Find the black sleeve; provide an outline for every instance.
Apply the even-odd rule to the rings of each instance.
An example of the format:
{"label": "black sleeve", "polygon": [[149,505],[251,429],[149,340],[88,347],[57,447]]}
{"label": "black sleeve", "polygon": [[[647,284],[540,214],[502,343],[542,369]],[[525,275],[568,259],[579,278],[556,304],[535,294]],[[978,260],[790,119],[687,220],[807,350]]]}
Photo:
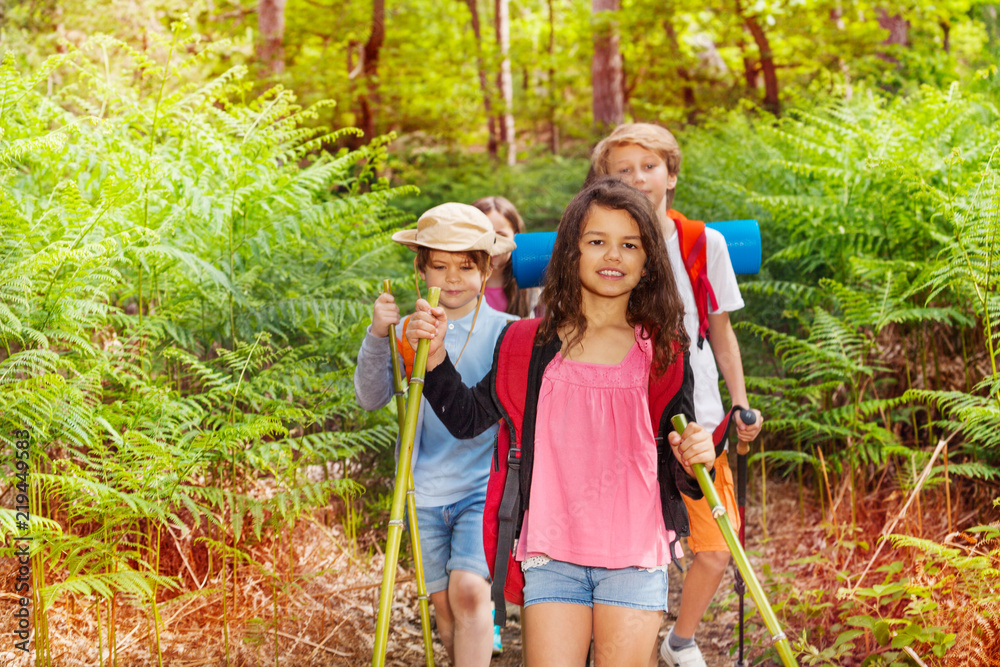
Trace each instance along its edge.
{"label": "black sleeve", "polygon": [[[694,387],[693,371],[690,362],[689,353],[684,354],[684,368],[682,385],[665,409],[664,414],[666,418],[678,414],[684,414],[690,423],[696,421],[695,417],[693,393]],[[667,458],[673,474],[674,479],[679,491],[691,498],[696,500],[703,497],[703,493],[696,479],[686,472],[678,459],[672,453],[671,448],[667,447],[667,451],[671,453]],[[715,472],[714,468],[709,472],[714,482]],[[671,427],[670,431],[675,430]]]}
{"label": "black sleeve", "polygon": [[470,388],[464,384],[460,375],[448,357],[433,370],[426,373],[423,395],[438,417],[454,437],[464,439],[475,437],[497,423],[502,417],[501,411],[492,399],[491,385],[495,380],[495,371],[491,368],[490,372],[474,387]]}

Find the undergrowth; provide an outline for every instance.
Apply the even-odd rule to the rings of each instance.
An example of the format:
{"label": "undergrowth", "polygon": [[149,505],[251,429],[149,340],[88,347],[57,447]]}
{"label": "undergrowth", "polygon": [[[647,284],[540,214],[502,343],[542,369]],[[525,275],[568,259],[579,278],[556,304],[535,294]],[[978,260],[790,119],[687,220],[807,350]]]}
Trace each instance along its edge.
{"label": "undergrowth", "polygon": [[[342,132],[311,126],[322,104],[302,109],[291,92],[278,86],[251,100],[245,70],[237,67],[210,81],[191,82],[186,74],[213,51],[177,26],[145,53],[103,35],[47,61],[37,72],[21,73],[8,52],[0,68],[0,439],[13,451],[15,431],[26,431],[30,442],[31,525],[18,522],[11,501],[0,510],[6,557],[14,554],[13,538],[30,534],[36,664],[53,663],[46,619],[54,604],[72,602],[96,616],[99,663],[118,664],[118,615],[137,609],[151,627],[150,662],[162,664],[160,607],[174,596],[193,589],[222,598],[222,631],[217,639],[229,658],[234,637],[228,619],[248,568],[281,579],[281,562],[251,563],[249,549],[278,539],[301,516],[339,496],[357,504],[360,455],[391,449],[393,419],[359,414],[353,404],[353,354],[365,322],[366,304],[395,265],[385,251],[389,234],[409,220],[391,202],[412,188],[391,188],[376,173],[386,157],[384,138],[356,151],[335,150]],[[160,559],[176,551],[185,562],[166,566]]]}

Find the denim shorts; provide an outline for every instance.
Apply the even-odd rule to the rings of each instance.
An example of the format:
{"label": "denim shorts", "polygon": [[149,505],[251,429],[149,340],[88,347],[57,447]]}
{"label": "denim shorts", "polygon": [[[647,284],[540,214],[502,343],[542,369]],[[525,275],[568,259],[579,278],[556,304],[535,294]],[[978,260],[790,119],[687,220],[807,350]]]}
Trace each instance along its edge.
{"label": "denim shorts", "polygon": [[651,611],[667,611],[668,597],[668,573],[665,569],[652,571],[633,567],[614,569],[581,566],[555,560],[525,570],[524,607],[539,603],[555,602],[586,605],[592,608],[595,603]]}
{"label": "denim shorts", "polygon": [[486,495],[481,493],[469,496],[453,504],[435,507],[417,507],[418,528],[425,580],[428,594],[447,590],[450,572],[457,569],[481,575],[485,579],[489,580],[489,571],[486,561],[483,540],[483,514]]}

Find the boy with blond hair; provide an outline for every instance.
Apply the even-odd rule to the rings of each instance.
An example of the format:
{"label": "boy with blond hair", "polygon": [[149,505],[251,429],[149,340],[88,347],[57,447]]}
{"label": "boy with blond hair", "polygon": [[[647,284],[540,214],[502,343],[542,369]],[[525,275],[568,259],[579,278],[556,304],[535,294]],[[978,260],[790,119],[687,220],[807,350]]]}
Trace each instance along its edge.
{"label": "boy with blond hair", "polygon": [[[685,308],[684,324],[691,341],[690,360],[695,379],[694,404],[697,421],[710,433],[725,417],[718,380],[720,370],[734,405],[748,406],[740,349],[728,314],[744,305],[735,277],[725,240],[719,232],[705,227],[705,269],[708,285],[692,283],[682,251],[678,228],[689,221],[672,208],[681,161],[681,151],[674,136],[666,129],[653,124],[636,123],[620,125],[596,146],[592,154],[592,165],[595,176],[611,175],[644,192],[653,205],[663,230],[676,283]],[[677,620],[658,651],[666,663],[675,667],[704,667],[706,663],[694,639],[695,632],[725,573],[730,557],[727,545],[712,515],[706,499],[695,500],[682,496],[689,512],[691,534],[687,541],[695,556],[685,578]],[[725,449],[716,461],[715,484],[735,531],[739,521],[732,476]],[[751,442],[761,430],[760,412],[754,410],[757,418],[753,424],[744,424],[737,411],[737,431],[740,441]]]}
{"label": "boy with blond hair", "polygon": [[[496,425],[472,439],[453,438],[438,417],[421,402],[412,465],[422,558],[427,589],[434,607],[438,633],[456,667],[489,665],[494,644],[491,593],[482,535],[483,513]],[[518,318],[492,309],[481,297],[490,271],[491,257],[513,251],[514,241],[497,234],[489,217],[474,206],[449,202],[428,210],[419,218],[416,229],[397,232],[392,239],[416,251],[415,268],[428,287],[441,288],[439,304],[448,316],[449,330],[445,346],[464,382],[474,386],[491,368],[495,344],[507,323]],[[377,410],[392,401],[394,391],[388,326],[400,323],[400,312],[391,294],[381,294],[374,304],[372,322],[360,350],[354,378],[357,403],[366,410]],[[405,364],[410,346],[400,341]]]}

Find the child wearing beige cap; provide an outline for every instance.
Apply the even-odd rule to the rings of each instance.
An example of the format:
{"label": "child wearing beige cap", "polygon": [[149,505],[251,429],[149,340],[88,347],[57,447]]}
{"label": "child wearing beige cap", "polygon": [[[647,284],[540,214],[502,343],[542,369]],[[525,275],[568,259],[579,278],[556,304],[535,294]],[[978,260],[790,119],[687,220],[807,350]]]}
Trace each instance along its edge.
{"label": "child wearing beige cap", "polygon": [[[482,518],[496,426],[473,438],[463,440],[453,437],[433,412],[424,410],[422,403],[412,461],[421,550],[427,588],[434,608],[439,635],[456,667],[489,665],[493,646],[492,604],[482,534]],[[518,318],[492,309],[482,298],[492,257],[512,252],[514,241],[497,234],[488,216],[473,206],[448,202],[428,210],[419,218],[416,229],[397,232],[392,239],[416,251],[415,269],[428,286],[441,288],[439,304],[449,317],[449,351],[465,383],[474,384],[483,378],[491,366],[495,344],[507,323]],[[364,409],[376,411],[393,399],[389,326],[401,323],[399,310],[391,294],[383,294],[375,301],[371,325],[361,347],[354,379],[357,403]],[[405,363],[407,343],[400,341]]]}

